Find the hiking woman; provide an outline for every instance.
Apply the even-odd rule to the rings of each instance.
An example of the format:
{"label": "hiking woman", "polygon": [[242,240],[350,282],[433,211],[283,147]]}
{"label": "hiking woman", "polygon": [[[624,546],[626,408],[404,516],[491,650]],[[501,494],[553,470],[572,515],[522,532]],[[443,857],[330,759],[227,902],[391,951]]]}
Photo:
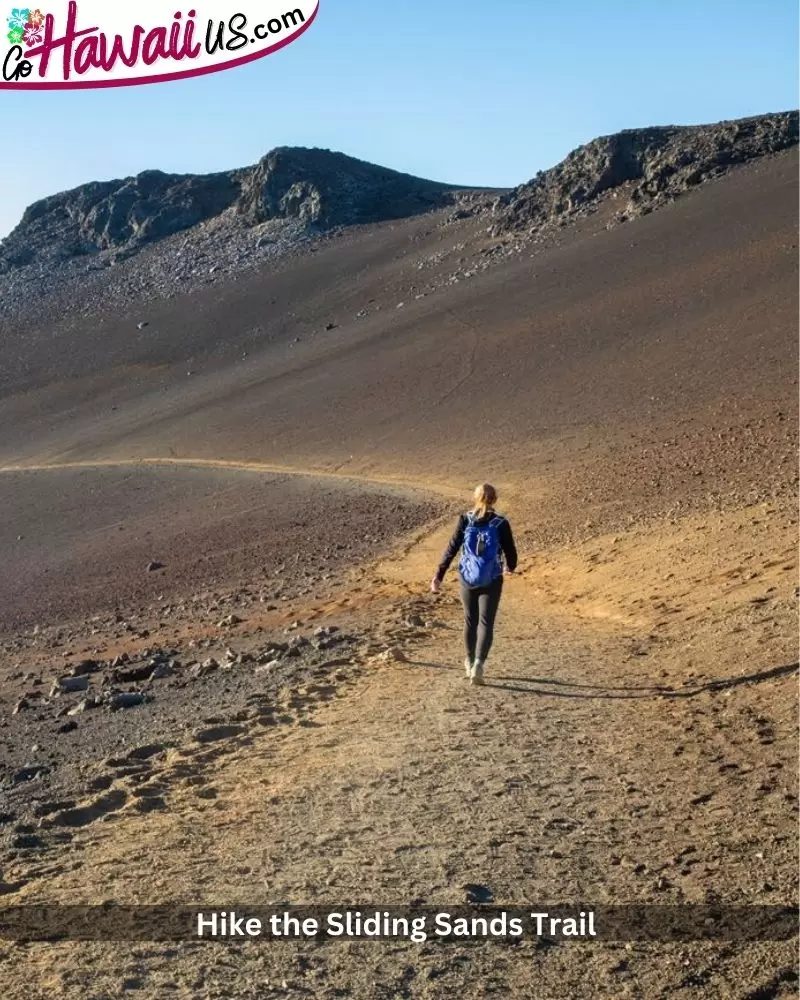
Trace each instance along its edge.
{"label": "hiking woman", "polygon": [[[483,685],[484,666],[492,645],[494,624],[502,593],[503,577],[515,571],[518,560],[510,523],[504,517],[496,513],[497,492],[491,484],[483,484],[476,488],[474,494],[475,505],[472,511],[462,514],[436,573],[431,582],[431,591],[438,593],[445,574],[458,551],[462,548],[462,555],[459,565],[462,601],[465,618],[464,638],[466,657],[464,663],[467,676],[473,685]],[[503,555],[506,561],[505,571],[503,565]]]}

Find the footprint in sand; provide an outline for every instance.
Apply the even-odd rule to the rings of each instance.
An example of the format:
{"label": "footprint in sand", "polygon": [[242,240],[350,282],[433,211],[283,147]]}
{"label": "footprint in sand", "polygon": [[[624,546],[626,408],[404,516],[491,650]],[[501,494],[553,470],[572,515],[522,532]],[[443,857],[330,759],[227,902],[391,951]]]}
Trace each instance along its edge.
{"label": "footprint in sand", "polygon": [[245,727],[232,725],[221,725],[198,731],[194,736],[195,741],[201,743],[211,743],[230,739],[245,734],[247,731]]}
{"label": "footprint in sand", "polygon": [[128,793],[120,789],[115,789],[81,806],[75,808],[62,810],[56,813],[49,819],[42,822],[41,826],[59,826],[80,827],[88,825],[108,815],[118,811],[125,805],[129,798]]}

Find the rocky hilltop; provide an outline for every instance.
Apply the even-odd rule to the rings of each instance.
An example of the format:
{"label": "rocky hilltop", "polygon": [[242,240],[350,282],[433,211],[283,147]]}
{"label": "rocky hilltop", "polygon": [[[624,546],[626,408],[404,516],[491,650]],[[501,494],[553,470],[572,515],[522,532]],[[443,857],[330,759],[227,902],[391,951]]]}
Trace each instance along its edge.
{"label": "rocky hilltop", "polygon": [[798,112],[792,111],[699,126],[674,126],[634,129],[595,139],[572,152],[565,160],[550,170],[540,172],[530,181],[501,196],[493,205],[495,235],[522,229],[535,229],[544,224],[559,222],[584,211],[605,195],[627,188],[628,202],[620,213],[621,222],[645,214],[703,182],[723,173],[733,166],[786,149],[798,142]]}
{"label": "rocky hilltop", "polygon": [[620,214],[623,219],[644,214],[735,165],[785,149],[798,141],[798,112],[792,111],[702,126],[641,128],[599,138],[575,150],[561,163],[507,193],[479,192],[418,178],[323,149],[281,147],[270,152],[252,167],[208,175],[173,175],[152,169],[127,179],[90,183],[36,202],[27,209],[15,230],[0,245],[0,275],[33,264],[53,264],[101,255],[101,264],[116,263],[163,239],[201,227],[241,232],[270,223],[292,223],[291,237],[416,215],[459,202],[463,214],[485,214],[497,235],[565,221],[612,192],[627,188],[628,203]]}
{"label": "rocky hilltop", "polygon": [[253,226],[274,220],[292,220],[313,231],[408,217],[449,203],[451,187],[370,164],[342,154],[321,149],[277,148],[253,167],[209,175],[173,175],[153,169],[127,179],[91,183],[37,202],[27,209],[19,225],[0,245],[0,273],[44,261],[53,263],[112,250],[112,262],[137,253],[142,247],[214,220],[229,219],[231,225]]}
{"label": "rocky hilltop", "polygon": [[[462,188],[425,180],[323,149],[277,148],[252,167],[209,175],[173,175],[151,170],[124,180],[91,183],[40,201],[27,208],[19,225],[0,245],[0,329],[19,330],[86,318],[96,313],[172,297],[252,273],[337,238],[349,227],[433,213],[432,224],[440,227],[461,226],[460,247],[469,256],[441,280],[446,283],[479,273],[603,205],[607,229],[647,213],[734,167],[781,151],[798,143],[798,112],[792,111],[702,126],[642,128],[596,139],[571,153],[563,162],[510,191]],[[495,247],[482,246],[487,235],[498,239]]]}

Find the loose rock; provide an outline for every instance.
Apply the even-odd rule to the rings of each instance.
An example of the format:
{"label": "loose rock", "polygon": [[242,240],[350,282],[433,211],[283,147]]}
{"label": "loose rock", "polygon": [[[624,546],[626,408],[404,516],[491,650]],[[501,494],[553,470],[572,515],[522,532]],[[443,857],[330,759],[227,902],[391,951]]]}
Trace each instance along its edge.
{"label": "loose rock", "polygon": [[146,700],[144,693],[134,692],[130,693],[122,692],[110,694],[108,700],[109,708],[113,711],[123,710],[142,705]]}
{"label": "loose rock", "polygon": [[49,694],[50,698],[61,694],[79,692],[87,690],[89,685],[89,676],[80,676],[78,677],[63,677],[55,680]]}

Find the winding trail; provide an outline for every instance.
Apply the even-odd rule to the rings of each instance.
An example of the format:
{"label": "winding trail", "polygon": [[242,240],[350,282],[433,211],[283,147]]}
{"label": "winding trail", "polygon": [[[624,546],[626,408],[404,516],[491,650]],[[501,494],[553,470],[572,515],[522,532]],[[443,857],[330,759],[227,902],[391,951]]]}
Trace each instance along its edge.
{"label": "winding trail", "polygon": [[432,482],[412,482],[397,476],[383,476],[352,474],[321,468],[287,466],[269,463],[190,458],[151,457],[138,459],[104,459],[68,462],[30,463],[0,466],[0,474],[65,470],[114,468],[178,467],[230,471],[259,472],[267,474],[300,476],[312,478],[357,482],[411,489],[425,489],[449,496],[461,496],[464,492],[449,484]]}

